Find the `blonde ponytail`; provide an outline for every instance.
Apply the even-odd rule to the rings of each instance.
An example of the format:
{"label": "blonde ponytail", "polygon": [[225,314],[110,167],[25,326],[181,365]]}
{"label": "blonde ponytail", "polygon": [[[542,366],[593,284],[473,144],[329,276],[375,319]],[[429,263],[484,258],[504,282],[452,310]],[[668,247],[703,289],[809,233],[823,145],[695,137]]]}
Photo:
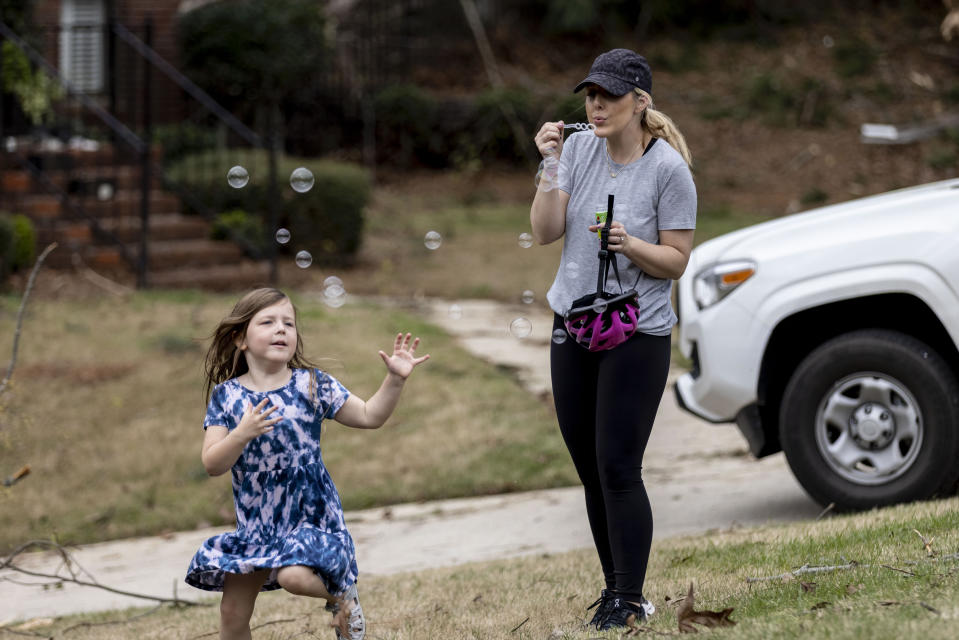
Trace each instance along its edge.
{"label": "blonde ponytail", "polygon": [[655,109],[651,96],[643,90],[636,88],[635,93],[642,97],[646,97],[649,103],[643,114],[642,121],[642,126],[655,137],[663,139],[679,152],[688,165],[692,166],[691,155],[683,135],[669,116]]}

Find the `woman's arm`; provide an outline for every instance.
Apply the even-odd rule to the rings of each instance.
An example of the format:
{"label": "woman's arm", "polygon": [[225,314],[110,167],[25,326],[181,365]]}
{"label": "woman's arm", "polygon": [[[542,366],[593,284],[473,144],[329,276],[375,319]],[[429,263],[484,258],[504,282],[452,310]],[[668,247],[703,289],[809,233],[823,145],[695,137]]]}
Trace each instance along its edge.
{"label": "woman's arm", "polygon": [[[562,237],[565,231],[566,210],[570,198],[569,194],[557,188],[546,190],[538,188],[530,210],[530,220],[532,233],[537,242],[542,245],[549,244]],[[544,158],[550,157],[559,162],[563,146],[563,122],[545,122],[534,138],[538,149]]]}
{"label": "woman's arm", "polygon": [[[678,279],[684,273],[692,248],[695,229],[659,230],[659,244],[654,244],[630,235],[621,222],[613,221],[610,230],[608,247],[610,251],[623,254],[643,271],[651,276],[659,278]],[[598,231],[603,225],[589,226],[590,231]]]}
{"label": "woman's arm", "polygon": [[659,244],[653,244],[632,236],[626,236],[626,241],[622,248],[610,248],[621,253],[646,273],[657,278],[679,279],[685,271],[693,245],[694,229],[684,229],[680,230],[659,230]]}
{"label": "woman's arm", "polygon": [[530,219],[533,236],[540,245],[550,244],[562,237],[565,231],[566,210],[570,198],[569,194],[559,189],[553,189],[549,191],[537,190],[530,210]]}

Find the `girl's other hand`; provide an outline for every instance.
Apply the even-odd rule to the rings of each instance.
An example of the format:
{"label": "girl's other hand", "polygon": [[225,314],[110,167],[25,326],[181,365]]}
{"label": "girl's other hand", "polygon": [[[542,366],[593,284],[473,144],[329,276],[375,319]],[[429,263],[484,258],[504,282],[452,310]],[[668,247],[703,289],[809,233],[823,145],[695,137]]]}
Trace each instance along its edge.
{"label": "girl's other hand", "polygon": [[563,143],[563,120],[556,122],[548,122],[544,123],[539,131],[534,137],[534,141],[540,153],[544,158],[550,155],[554,155],[557,159],[561,155]]}
{"label": "girl's other hand", "polygon": [[382,350],[378,352],[385,363],[389,373],[396,375],[405,380],[411,373],[415,366],[430,358],[429,354],[417,358],[414,354],[416,349],[420,342],[418,337],[411,341],[412,336],[409,332],[405,335],[401,332],[395,338],[393,353],[390,357]]}
{"label": "girl's other hand", "polygon": [[254,407],[250,402],[247,402],[240,422],[234,432],[237,436],[248,442],[259,436],[272,431],[275,424],[283,420],[283,416],[268,418],[269,414],[276,410],[278,406],[273,406],[263,409],[269,399],[265,398]]}

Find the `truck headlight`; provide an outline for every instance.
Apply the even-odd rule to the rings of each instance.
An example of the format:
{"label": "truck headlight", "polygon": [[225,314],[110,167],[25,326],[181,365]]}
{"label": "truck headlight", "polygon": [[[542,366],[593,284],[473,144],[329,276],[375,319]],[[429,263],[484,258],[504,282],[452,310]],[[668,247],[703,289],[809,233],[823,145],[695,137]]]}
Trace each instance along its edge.
{"label": "truck headlight", "polygon": [[738,260],[713,264],[701,270],[695,275],[693,285],[693,295],[699,309],[704,309],[716,303],[755,274],[757,265],[752,261],[746,260]]}

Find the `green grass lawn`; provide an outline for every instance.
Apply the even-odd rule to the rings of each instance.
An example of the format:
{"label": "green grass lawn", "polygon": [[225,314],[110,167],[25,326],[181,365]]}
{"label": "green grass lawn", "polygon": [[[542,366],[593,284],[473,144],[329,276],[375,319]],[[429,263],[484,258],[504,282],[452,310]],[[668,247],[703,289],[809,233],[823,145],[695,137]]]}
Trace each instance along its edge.
{"label": "green grass lawn", "polygon": [[[658,610],[645,629],[656,635],[678,635],[677,613],[691,583],[695,585],[695,611],[720,611],[730,607],[735,626],[711,629],[708,637],[765,640],[771,638],[819,639],[899,639],[950,640],[956,636],[959,592],[959,498],[901,506],[862,514],[832,517],[822,521],[726,531],[701,536],[659,540],[653,546],[645,593]],[[539,555],[386,576],[361,576],[360,593],[368,624],[368,638],[390,640],[436,638],[559,640],[620,639],[623,633],[600,634],[581,629],[586,607],[597,597],[601,580],[598,562],[592,549],[553,555]],[[126,640],[215,637],[219,618],[216,606],[178,610],[162,607],[138,619],[104,626],[88,626],[138,616],[149,609],[66,617],[33,629],[47,637],[76,639],[107,638]],[[315,600],[276,592],[261,595],[254,615],[255,639],[332,638],[327,615]],[[792,573],[803,567],[847,567],[842,569],[752,581]],[[932,542],[927,549],[916,530]]]}
{"label": "green grass lawn", "polygon": [[[0,475],[5,477],[27,463],[33,472],[12,488],[0,488],[0,553],[29,539],[53,537],[68,545],[232,522],[233,508],[229,474],[209,479],[199,459],[205,403],[201,368],[205,339],[234,302],[236,296],[189,292],[139,292],[126,299],[53,300],[40,298],[30,301],[12,386],[0,398]],[[481,361],[460,348],[447,334],[408,312],[357,301],[335,310],[320,303],[316,294],[293,294],[306,352],[353,392],[368,398],[381,383],[386,370],[376,350],[389,348],[397,331],[411,331],[422,337],[421,353],[431,353],[432,359],[414,373],[391,420],[376,431],[346,429],[333,421],[326,423],[322,452],[347,509],[438,498],[488,494],[575,484],[576,476],[556,428],[551,406],[525,392],[509,372]],[[0,353],[10,353],[18,297],[0,297]]]}

